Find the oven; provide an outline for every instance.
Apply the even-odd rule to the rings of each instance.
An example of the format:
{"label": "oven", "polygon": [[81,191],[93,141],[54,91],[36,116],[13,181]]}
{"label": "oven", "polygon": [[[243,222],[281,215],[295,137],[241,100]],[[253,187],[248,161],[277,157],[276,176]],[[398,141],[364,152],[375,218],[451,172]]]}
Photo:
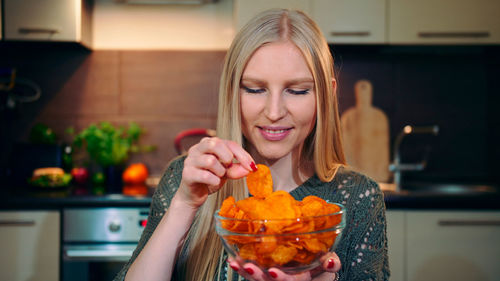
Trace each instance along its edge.
{"label": "oven", "polygon": [[134,207],[132,208],[69,208],[63,210],[62,249],[62,281],[87,281],[112,280],[118,272],[130,258],[146,225],[149,208]]}

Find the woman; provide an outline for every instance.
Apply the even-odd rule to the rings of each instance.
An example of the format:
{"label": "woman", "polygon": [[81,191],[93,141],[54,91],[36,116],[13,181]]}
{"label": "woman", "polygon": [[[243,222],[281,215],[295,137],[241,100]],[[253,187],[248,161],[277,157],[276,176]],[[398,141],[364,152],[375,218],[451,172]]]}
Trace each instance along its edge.
{"label": "woman", "polygon": [[[385,209],[382,194],[377,184],[366,177],[343,168],[345,161],[342,149],[336,95],[336,82],[333,71],[333,61],[327,44],[316,24],[302,12],[275,9],[261,13],[250,21],[236,36],[228,52],[220,84],[217,137],[204,139],[189,149],[187,156],[172,161],[154,195],[149,220],[138,246],[127,266],[117,276],[116,280],[235,280],[242,277],[249,280],[388,280],[388,269],[385,224]],[[238,200],[249,196],[243,178],[251,171],[256,169],[255,163],[263,163],[271,168],[275,190],[286,190],[298,200],[308,195],[315,195],[331,202],[338,202],[346,205],[346,228],[335,253],[326,255],[322,266],[312,271],[289,276],[274,267],[266,275],[253,264],[241,265],[228,258],[213,228],[213,214],[230,194]]]}

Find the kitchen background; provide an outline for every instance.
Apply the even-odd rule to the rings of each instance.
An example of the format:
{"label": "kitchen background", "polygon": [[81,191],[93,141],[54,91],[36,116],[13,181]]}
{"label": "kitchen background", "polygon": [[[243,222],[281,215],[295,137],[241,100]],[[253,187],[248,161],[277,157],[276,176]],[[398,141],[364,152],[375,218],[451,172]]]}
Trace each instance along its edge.
{"label": "kitchen background", "polygon": [[[42,95],[37,102],[19,104],[12,110],[3,108],[1,112],[0,165],[5,168],[9,163],[11,148],[15,142],[27,140],[30,130],[34,124],[41,122],[51,127],[62,141],[71,141],[65,130],[72,125],[77,130],[104,120],[121,125],[134,120],[148,131],[140,142],[157,145],[157,151],[134,155],[130,162],[140,161],[147,164],[152,174],[160,175],[170,159],[177,155],[173,143],[174,138],[180,131],[194,127],[215,128],[218,84],[225,52],[235,31],[233,15],[238,5],[228,0],[203,5],[145,6],[124,5],[108,0],[98,0],[94,2],[92,25],[93,38],[92,51],[77,43],[60,43],[7,41],[0,44],[0,66],[16,68],[18,76],[33,80],[41,87]],[[373,105],[384,111],[389,119],[391,143],[406,124],[417,125],[439,125],[441,131],[437,137],[423,136],[408,136],[401,147],[403,162],[419,162],[430,148],[425,171],[406,173],[407,179],[425,181],[498,182],[495,172],[499,169],[500,147],[497,142],[500,138],[499,87],[497,82],[500,72],[499,45],[435,44],[431,45],[345,44],[331,44],[337,70],[341,113],[355,104],[354,83],[361,79],[367,79],[373,84]]]}
{"label": "kitchen background", "polygon": [[[496,174],[500,167],[500,95],[498,79],[500,75],[500,1],[434,0],[201,0],[202,4],[136,5],[131,2],[164,2],[189,0],[0,0],[0,250],[0,280],[110,280],[130,256],[147,222],[151,197],[143,196],[145,189],[120,189],[111,194],[100,194],[109,183],[82,184],[74,176],[72,185],[52,189],[34,185],[23,188],[5,181],[9,168],[15,161],[22,168],[40,155],[16,153],[14,149],[17,143],[29,141],[31,129],[37,124],[44,123],[54,130],[59,142],[69,143],[73,138],[64,132],[71,126],[79,131],[93,123],[105,121],[121,126],[133,121],[148,130],[139,142],[158,146],[155,151],[133,155],[128,163],[144,162],[154,177],[160,176],[171,158],[177,155],[173,140],[180,132],[193,128],[215,128],[218,84],[225,53],[238,27],[258,10],[274,6],[292,7],[306,10],[316,19],[329,42],[335,60],[341,114],[355,106],[355,85],[360,80],[369,80],[373,87],[373,105],[388,116],[391,148],[405,125],[425,126],[439,125],[439,135],[411,135],[404,138],[401,147],[402,163],[413,163],[428,160],[424,171],[404,172],[404,181],[423,181],[427,183],[403,186],[403,192],[384,191],[386,210],[389,259],[392,281],[449,280],[499,280],[498,254],[500,245],[499,178]],[[23,103],[13,99],[7,85],[14,67],[17,81],[30,80],[41,88],[41,96],[37,101]],[[59,33],[51,33],[54,26],[59,27]]]}

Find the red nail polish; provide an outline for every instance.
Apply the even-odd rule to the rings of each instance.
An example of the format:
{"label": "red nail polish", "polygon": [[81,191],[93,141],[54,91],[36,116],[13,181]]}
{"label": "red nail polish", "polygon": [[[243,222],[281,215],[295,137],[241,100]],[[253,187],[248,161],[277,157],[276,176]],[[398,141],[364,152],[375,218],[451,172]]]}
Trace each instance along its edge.
{"label": "red nail polish", "polygon": [[250,165],[251,168],[254,172],[257,171],[257,168],[254,162],[253,161]]}
{"label": "red nail polish", "polygon": [[277,278],[278,277],[277,273],[273,271],[269,271],[269,275],[273,278]]}
{"label": "red nail polish", "polygon": [[254,274],[254,270],[251,268],[245,268],[245,270],[248,274],[253,275]]}
{"label": "red nail polish", "polygon": [[327,268],[328,267],[330,269],[332,269],[333,268],[335,264],[333,259],[329,259],[328,262]]}
{"label": "red nail polish", "polygon": [[230,266],[234,271],[238,271],[240,269],[238,267],[234,265],[230,265]]}

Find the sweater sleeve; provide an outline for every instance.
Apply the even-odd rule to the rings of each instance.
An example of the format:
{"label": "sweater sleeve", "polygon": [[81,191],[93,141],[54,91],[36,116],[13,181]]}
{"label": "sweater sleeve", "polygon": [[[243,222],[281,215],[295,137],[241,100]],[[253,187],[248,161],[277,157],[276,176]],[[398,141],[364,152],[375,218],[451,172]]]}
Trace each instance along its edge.
{"label": "sweater sleeve", "polygon": [[180,157],[173,160],[163,175],[153,195],[148,217],[147,224],[142,234],[137,246],[129,260],[112,281],[123,281],[129,268],[147,243],[169,206],[172,199],[180,184],[182,176],[183,162],[184,158]]}
{"label": "sweater sleeve", "polygon": [[360,280],[375,281],[388,280],[390,274],[388,262],[386,229],[385,206],[383,194],[377,183],[366,177],[362,176],[359,181],[350,191],[352,197],[345,202],[350,208],[346,226],[343,232],[344,238],[348,242],[344,250],[344,255],[342,267],[340,274],[340,280]]}

